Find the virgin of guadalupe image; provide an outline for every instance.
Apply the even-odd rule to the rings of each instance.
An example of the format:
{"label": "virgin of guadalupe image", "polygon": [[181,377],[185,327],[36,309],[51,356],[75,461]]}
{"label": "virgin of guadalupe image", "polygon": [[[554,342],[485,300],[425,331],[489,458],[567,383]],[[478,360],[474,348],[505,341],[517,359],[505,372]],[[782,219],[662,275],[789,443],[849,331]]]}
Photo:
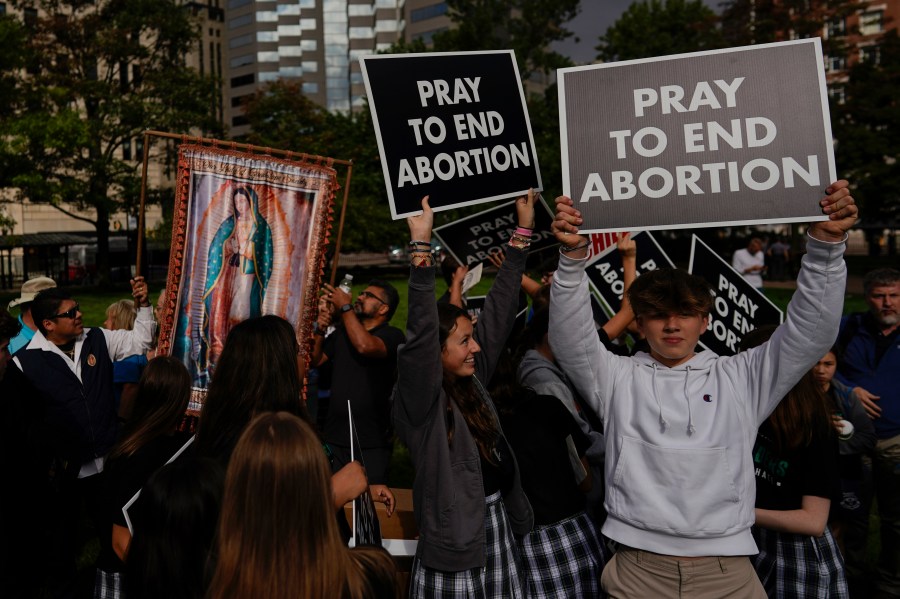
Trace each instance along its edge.
{"label": "virgin of guadalupe image", "polygon": [[199,365],[201,373],[210,376],[221,353],[228,333],[233,326],[247,319],[262,315],[263,302],[273,266],[273,242],[270,227],[259,211],[259,198],[252,188],[244,186],[235,189],[231,195],[232,214],[225,219],[218,228],[209,246],[206,277],[202,298],[203,312],[200,326],[201,346]]}

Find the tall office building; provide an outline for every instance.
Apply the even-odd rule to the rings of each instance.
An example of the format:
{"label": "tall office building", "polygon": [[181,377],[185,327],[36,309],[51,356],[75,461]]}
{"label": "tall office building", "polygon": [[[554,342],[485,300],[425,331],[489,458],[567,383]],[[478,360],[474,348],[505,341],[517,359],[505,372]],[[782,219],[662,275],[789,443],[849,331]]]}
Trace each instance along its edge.
{"label": "tall office building", "polygon": [[228,52],[225,114],[233,136],[248,132],[247,121],[242,109],[243,102],[259,88],[278,79],[302,79],[302,93],[329,110],[347,111],[363,102],[364,89],[356,57],[388,48],[402,37],[405,24],[403,16],[404,0],[227,0],[224,32]]}

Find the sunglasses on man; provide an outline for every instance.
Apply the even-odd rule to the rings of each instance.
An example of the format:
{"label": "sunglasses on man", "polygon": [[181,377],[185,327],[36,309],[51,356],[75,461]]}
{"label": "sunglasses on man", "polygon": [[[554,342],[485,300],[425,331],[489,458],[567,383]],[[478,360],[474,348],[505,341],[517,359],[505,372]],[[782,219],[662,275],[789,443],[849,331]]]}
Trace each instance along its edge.
{"label": "sunglasses on man", "polygon": [[52,319],[63,318],[72,319],[76,318],[77,314],[80,310],[79,304],[75,304],[72,308],[64,312],[59,313],[52,316],[48,319],[54,320]]}

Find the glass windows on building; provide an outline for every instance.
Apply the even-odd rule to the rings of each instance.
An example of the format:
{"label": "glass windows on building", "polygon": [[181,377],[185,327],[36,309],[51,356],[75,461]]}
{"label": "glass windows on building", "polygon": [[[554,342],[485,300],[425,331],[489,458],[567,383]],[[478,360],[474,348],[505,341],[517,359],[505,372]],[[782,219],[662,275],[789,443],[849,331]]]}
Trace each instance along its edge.
{"label": "glass windows on building", "polygon": [[414,23],[433,18],[445,15],[448,11],[447,2],[440,2],[435,4],[412,10],[410,16],[410,20]]}
{"label": "glass windows on building", "polygon": [[247,34],[245,35],[239,36],[232,38],[229,42],[229,48],[233,49],[236,48],[251,44],[253,41],[253,34]]}
{"label": "glass windows on building", "polygon": [[880,10],[865,12],[860,15],[859,28],[860,35],[872,35],[880,33],[883,31],[884,12]]}
{"label": "glass windows on building", "polygon": [[254,56],[251,54],[246,54],[231,58],[230,63],[230,68],[237,68],[243,66],[249,65],[254,63]]}
{"label": "glass windows on building", "polygon": [[251,24],[253,21],[253,14],[245,14],[247,15],[242,15],[233,19],[229,20],[228,25],[229,30],[239,28]]}

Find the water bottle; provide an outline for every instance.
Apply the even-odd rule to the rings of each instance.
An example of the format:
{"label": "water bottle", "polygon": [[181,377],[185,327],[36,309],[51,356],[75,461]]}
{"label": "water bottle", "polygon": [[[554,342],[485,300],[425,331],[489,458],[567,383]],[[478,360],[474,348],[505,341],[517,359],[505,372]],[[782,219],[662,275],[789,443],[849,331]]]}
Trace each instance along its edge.
{"label": "water bottle", "polygon": [[339,284],[338,288],[342,290],[349,295],[351,292],[353,277],[350,273],[344,275],[343,280]]}

